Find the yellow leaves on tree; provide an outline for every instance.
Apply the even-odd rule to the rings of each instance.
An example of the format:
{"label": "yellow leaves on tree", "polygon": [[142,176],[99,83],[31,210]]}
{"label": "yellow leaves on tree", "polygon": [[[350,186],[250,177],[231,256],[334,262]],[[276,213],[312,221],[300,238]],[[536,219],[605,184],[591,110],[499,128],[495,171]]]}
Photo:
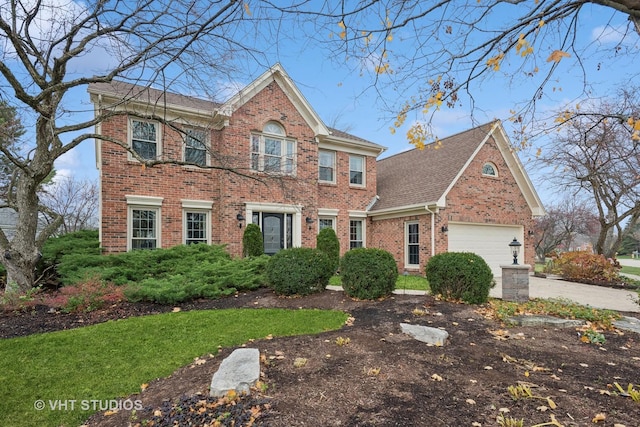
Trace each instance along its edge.
{"label": "yellow leaves on tree", "polygon": [[431,136],[431,134],[428,130],[423,124],[419,123],[414,123],[407,132],[407,138],[409,143],[413,145],[420,150],[423,150],[425,147],[427,138]]}
{"label": "yellow leaves on tree", "polygon": [[491,68],[495,71],[499,71],[501,62],[504,58],[504,53],[502,52],[497,55],[487,60],[487,67]]}
{"label": "yellow leaves on tree", "polygon": [[630,126],[632,134],[631,136],[632,140],[636,141],[640,141],[640,118],[634,119],[633,117],[629,117],[626,123]]}
{"label": "yellow leaves on tree", "polygon": [[249,7],[249,4],[245,2],[243,5],[244,7],[245,13],[248,15],[246,16],[250,16],[252,15]]}
{"label": "yellow leaves on tree", "polygon": [[346,37],[346,26],[343,21],[340,21],[338,24],[338,25],[342,30],[339,34],[339,35],[341,39],[345,39]]}
{"label": "yellow leaves on tree", "polygon": [[547,62],[552,62],[559,63],[563,58],[567,57],[567,58],[572,56],[568,53],[560,50],[554,50],[550,55],[547,60]]}
{"label": "yellow leaves on tree", "polygon": [[516,44],[516,51],[520,56],[525,57],[533,53],[533,48],[524,38],[524,34],[520,34],[520,35]]}

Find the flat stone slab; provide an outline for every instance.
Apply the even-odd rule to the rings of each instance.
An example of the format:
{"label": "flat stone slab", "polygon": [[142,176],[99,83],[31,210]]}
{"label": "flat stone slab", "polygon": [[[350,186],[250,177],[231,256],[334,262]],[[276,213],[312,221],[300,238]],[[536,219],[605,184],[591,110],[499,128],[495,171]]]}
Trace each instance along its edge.
{"label": "flat stone slab", "polygon": [[621,319],[614,322],[614,326],[618,328],[633,332],[640,333],[640,319],[634,318],[636,317],[623,316]]}
{"label": "flat stone slab", "polygon": [[404,323],[400,323],[402,332],[411,336],[417,340],[432,345],[443,346],[449,335],[447,331],[441,329],[418,325]]}
{"label": "flat stone slab", "polygon": [[515,316],[508,319],[509,322],[522,326],[544,326],[562,328],[567,328],[583,326],[587,323],[583,320],[571,319],[566,319],[549,316],[526,315],[524,316]]}
{"label": "flat stone slab", "polygon": [[213,375],[210,388],[210,395],[213,397],[221,397],[226,395],[229,391],[233,390],[239,393],[243,393],[250,394],[250,388],[256,384],[260,377],[259,350],[254,348],[241,348],[235,350],[226,358],[222,362],[217,372]]}

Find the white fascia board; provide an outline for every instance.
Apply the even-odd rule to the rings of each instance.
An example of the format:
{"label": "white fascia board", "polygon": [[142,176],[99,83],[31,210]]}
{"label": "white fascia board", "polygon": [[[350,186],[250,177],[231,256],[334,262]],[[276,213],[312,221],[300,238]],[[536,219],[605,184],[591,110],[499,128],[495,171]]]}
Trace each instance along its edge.
{"label": "white fascia board", "polygon": [[377,157],[384,152],[387,148],[376,144],[376,145],[369,144],[359,141],[329,136],[319,137],[318,149],[322,149],[345,152],[354,154]]}
{"label": "white fascia board", "polygon": [[205,110],[187,107],[182,105],[157,103],[155,104],[133,98],[124,100],[116,96],[112,93],[103,91],[94,91],[90,92],[90,100],[99,108],[117,112],[129,112],[133,114],[138,114],[142,116],[157,115],[154,110],[162,109],[161,114],[166,121],[173,121],[185,124],[207,126],[213,122],[227,121],[228,117],[220,113],[219,110]]}
{"label": "white fascia board", "polygon": [[366,211],[354,210],[348,210],[349,217],[358,218],[365,218],[367,217],[367,213]]}

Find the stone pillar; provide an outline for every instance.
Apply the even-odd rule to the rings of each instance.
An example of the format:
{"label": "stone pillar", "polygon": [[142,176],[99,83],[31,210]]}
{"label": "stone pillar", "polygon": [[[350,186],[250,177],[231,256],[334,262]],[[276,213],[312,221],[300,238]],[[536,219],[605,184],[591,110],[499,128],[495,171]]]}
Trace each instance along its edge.
{"label": "stone pillar", "polygon": [[529,275],[530,265],[501,265],[502,273],[502,298],[504,301],[519,302],[525,302],[529,300]]}

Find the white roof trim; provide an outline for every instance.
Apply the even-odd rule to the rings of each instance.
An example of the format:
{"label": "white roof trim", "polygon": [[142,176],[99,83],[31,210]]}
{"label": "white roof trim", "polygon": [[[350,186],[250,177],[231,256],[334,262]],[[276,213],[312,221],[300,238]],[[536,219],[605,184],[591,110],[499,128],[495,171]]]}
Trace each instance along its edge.
{"label": "white roof trim", "polygon": [[220,110],[229,116],[267,86],[273,81],[277,83],[288,97],[316,135],[330,135],[329,130],[309,103],[285,71],[281,64],[277,63],[251,83],[242,89],[226,102],[223,105]]}
{"label": "white roof trim", "polygon": [[509,140],[500,121],[496,121],[481,143],[478,146],[452,181],[441,197],[440,202],[444,202],[448,194],[464,173],[472,161],[487,141],[491,135],[495,136],[496,144],[519,188],[531,210],[533,216],[543,216],[545,212],[543,205],[524,168],[518,157],[514,153],[510,146]]}

